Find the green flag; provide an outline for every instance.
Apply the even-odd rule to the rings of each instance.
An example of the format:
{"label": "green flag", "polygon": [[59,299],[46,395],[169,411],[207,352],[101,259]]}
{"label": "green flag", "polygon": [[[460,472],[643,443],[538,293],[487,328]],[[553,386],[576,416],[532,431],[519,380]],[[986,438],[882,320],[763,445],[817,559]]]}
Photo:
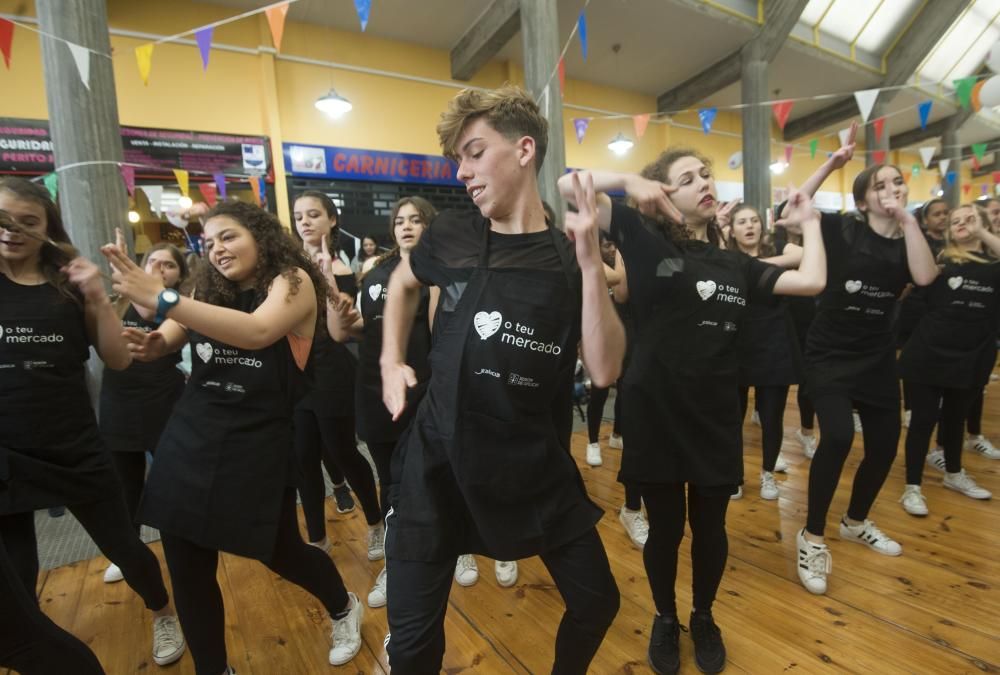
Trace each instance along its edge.
{"label": "green flag", "polygon": [[53,200],[56,201],[58,189],[58,174],[54,172],[44,175],[43,181]]}
{"label": "green flag", "polygon": [[987,147],[987,143],[976,143],[971,146],[976,158],[980,163],[983,162],[986,153]]}
{"label": "green flag", "polygon": [[975,75],[952,81],[955,87],[956,96],[963,109],[969,109],[971,102],[971,93],[973,88],[977,81]]}
{"label": "green flag", "polygon": [[814,159],[817,151],[819,139],[815,138],[809,141],[809,147],[810,155],[811,159]]}

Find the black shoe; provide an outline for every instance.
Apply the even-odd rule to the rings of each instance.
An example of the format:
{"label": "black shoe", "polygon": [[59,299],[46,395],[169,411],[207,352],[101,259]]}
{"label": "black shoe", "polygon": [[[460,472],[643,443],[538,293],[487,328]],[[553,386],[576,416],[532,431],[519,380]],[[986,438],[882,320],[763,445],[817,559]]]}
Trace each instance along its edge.
{"label": "black shoe", "polygon": [[676,616],[666,617],[658,615],[654,617],[648,653],[648,662],[653,671],[660,675],[670,675],[678,672],[680,664],[679,641],[680,626]]}
{"label": "black shoe", "polygon": [[695,659],[698,669],[704,673],[719,673],[725,668],[726,658],[726,652],[720,630],[716,625],[710,612],[696,612],[691,613],[689,628],[695,648]]}
{"label": "black shoe", "polygon": [[336,511],[341,514],[350,512],[355,509],[355,502],[352,496],[350,488],[346,482],[343,485],[333,487],[333,492],[336,503]]}

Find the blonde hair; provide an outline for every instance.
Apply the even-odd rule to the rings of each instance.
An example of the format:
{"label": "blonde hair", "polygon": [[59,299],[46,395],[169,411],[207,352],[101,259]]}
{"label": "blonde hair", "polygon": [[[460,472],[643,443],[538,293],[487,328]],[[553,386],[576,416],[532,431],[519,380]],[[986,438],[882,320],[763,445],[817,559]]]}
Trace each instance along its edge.
{"label": "blonde hair", "polygon": [[463,131],[470,122],[482,117],[493,129],[512,142],[527,135],[535,141],[535,168],[538,172],[544,160],[547,148],[548,124],[536,103],[524,89],[518,86],[506,84],[500,88],[488,90],[463,89],[450,101],[436,128],[443,154],[450,159],[457,161],[458,150],[456,146]]}
{"label": "blonde hair", "polygon": [[[938,255],[938,261],[942,263],[947,262],[955,262],[959,263],[970,262],[984,263],[989,261],[982,254],[964,249],[952,239],[950,218],[945,234],[945,245]],[[980,226],[989,230],[989,221],[987,212],[983,206],[973,203],[966,203],[960,205],[950,212],[952,217],[959,209],[970,208],[980,221]]]}

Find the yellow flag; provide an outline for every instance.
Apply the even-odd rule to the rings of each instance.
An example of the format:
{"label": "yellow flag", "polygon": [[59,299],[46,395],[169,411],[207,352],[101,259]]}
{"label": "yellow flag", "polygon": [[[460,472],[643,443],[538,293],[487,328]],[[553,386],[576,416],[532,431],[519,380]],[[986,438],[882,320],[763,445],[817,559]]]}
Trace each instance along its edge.
{"label": "yellow flag", "polygon": [[189,172],[182,169],[174,169],[173,172],[177,180],[181,192],[183,196],[189,196]]}
{"label": "yellow flag", "polygon": [[154,46],[153,42],[135,48],[136,57],[139,71],[145,85],[148,85],[148,80],[151,67],[151,62]]}

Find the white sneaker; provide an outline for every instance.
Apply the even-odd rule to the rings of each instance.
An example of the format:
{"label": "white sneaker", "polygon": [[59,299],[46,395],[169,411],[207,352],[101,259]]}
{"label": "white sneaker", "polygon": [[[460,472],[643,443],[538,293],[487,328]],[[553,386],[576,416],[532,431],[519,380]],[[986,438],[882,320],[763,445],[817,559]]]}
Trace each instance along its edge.
{"label": "white sneaker", "polygon": [[501,561],[497,560],[495,563],[495,574],[498,584],[502,587],[510,587],[517,583],[518,575],[518,565],[516,561]]}
{"label": "white sneaker", "polygon": [[987,439],[983,435],[971,436],[966,443],[966,447],[977,452],[987,458],[992,459],[1000,459],[1000,451]]}
{"label": "white sneaker", "polygon": [[757,426],[761,426],[759,413],[756,409],[752,411],[750,420],[752,424]]}
{"label": "white sneaker", "polygon": [[776,460],[775,465],[774,472],[781,473],[786,473],[789,468],[787,462],[780,452]]}
{"label": "white sneaker", "polygon": [[912,414],[912,410],[904,410],[903,418],[902,423],[903,428],[909,428],[911,420]]}
{"label": "white sneaker", "polygon": [[586,460],[587,464],[594,467],[601,466],[603,462],[602,460],[601,451],[599,443],[588,443],[586,451]]}
{"label": "white sneaker", "polygon": [[318,548],[324,552],[329,554],[332,548],[332,544],[329,540],[328,537],[324,537],[322,540],[314,542],[306,542],[311,546]]}
{"label": "white sneaker", "polygon": [[946,471],[946,464],[942,447],[937,447],[929,452],[926,458],[926,463],[933,468],[943,473]]}
{"label": "white sneaker", "polygon": [[367,598],[368,606],[372,608],[377,608],[385,606],[387,602],[387,570],[384,566],[377,577],[375,584],[369,593]]}
{"label": "white sneaker", "polygon": [[608,443],[609,448],[614,449],[623,449],[623,437],[619,434],[612,433],[609,438]]}
{"label": "white sneaker", "polygon": [[376,561],[384,558],[384,541],[385,533],[383,524],[380,521],[378,524],[368,527],[367,545],[369,561]]}
{"label": "white sneaker", "polygon": [[825,594],[827,589],[827,576],[832,570],[832,558],[828,548],[825,544],[814,544],[804,538],[804,529],[799,531],[796,538],[798,559],[797,568],[800,581],[809,592],[816,594]]}
{"label": "white sneaker", "polygon": [[467,587],[474,585],[478,581],[479,575],[477,563],[473,555],[468,554],[458,556],[454,576],[455,580],[460,586]]}
{"label": "white sneaker", "polygon": [[743,486],[739,485],[735,491],[730,496],[730,500],[737,500],[742,499],[743,495]]}
{"label": "white sneaker", "polygon": [[863,431],[862,423],[859,415],[856,411],[853,414],[854,427],[855,433],[862,433]]}
{"label": "white sneaker", "polygon": [[926,516],[929,512],[926,502],[919,485],[913,485],[907,484],[899,501],[904,509],[908,514],[916,516]]}
{"label": "white sneaker", "polygon": [[807,435],[803,434],[801,428],[795,432],[796,438],[802,446],[804,455],[810,459],[814,457],[817,447],[817,439],[815,435]]}
{"label": "white sneaker", "polygon": [[162,666],[171,664],[180,659],[186,648],[184,637],[177,616],[162,616],[154,619],[153,626],[153,659],[156,664]]}
{"label": "white sneaker", "polygon": [[984,500],[992,498],[992,493],[978,485],[971,476],[967,475],[964,469],[956,473],[945,473],[943,481],[944,487],[957,491],[971,498]]}
{"label": "white sneaker", "polygon": [[640,550],[643,549],[648,537],[649,525],[641,509],[637,511],[632,511],[627,509],[623,506],[620,510],[619,515],[619,519],[623,526],[633,545]]}
{"label": "white sneaker", "polygon": [[103,579],[104,583],[115,583],[123,580],[124,578],[120,568],[116,564],[112,563],[106,568]]}
{"label": "white sneaker", "polygon": [[360,650],[362,644],[361,627],[364,609],[363,605],[354,593],[348,592],[351,608],[345,617],[338,620],[334,619],[331,634],[332,643],[328,660],[331,665],[342,665],[350,662]]}
{"label": "white sneaker", "polygon": [[879,553],[890,556],[898,556],[902,554],[902,548],[900,544],[889,537],[876,527],[873,521],[866,519],[861,524],[853,526],[849,525],[842,519],[840,525],[840,534],[842,539],[862,544]]}
{"label": "white sneaker", "polygon": [[760,475],[760,495],[763,500],[777,500],[779,496],[779,489],[774,476],[773,472],[762,471]]}

